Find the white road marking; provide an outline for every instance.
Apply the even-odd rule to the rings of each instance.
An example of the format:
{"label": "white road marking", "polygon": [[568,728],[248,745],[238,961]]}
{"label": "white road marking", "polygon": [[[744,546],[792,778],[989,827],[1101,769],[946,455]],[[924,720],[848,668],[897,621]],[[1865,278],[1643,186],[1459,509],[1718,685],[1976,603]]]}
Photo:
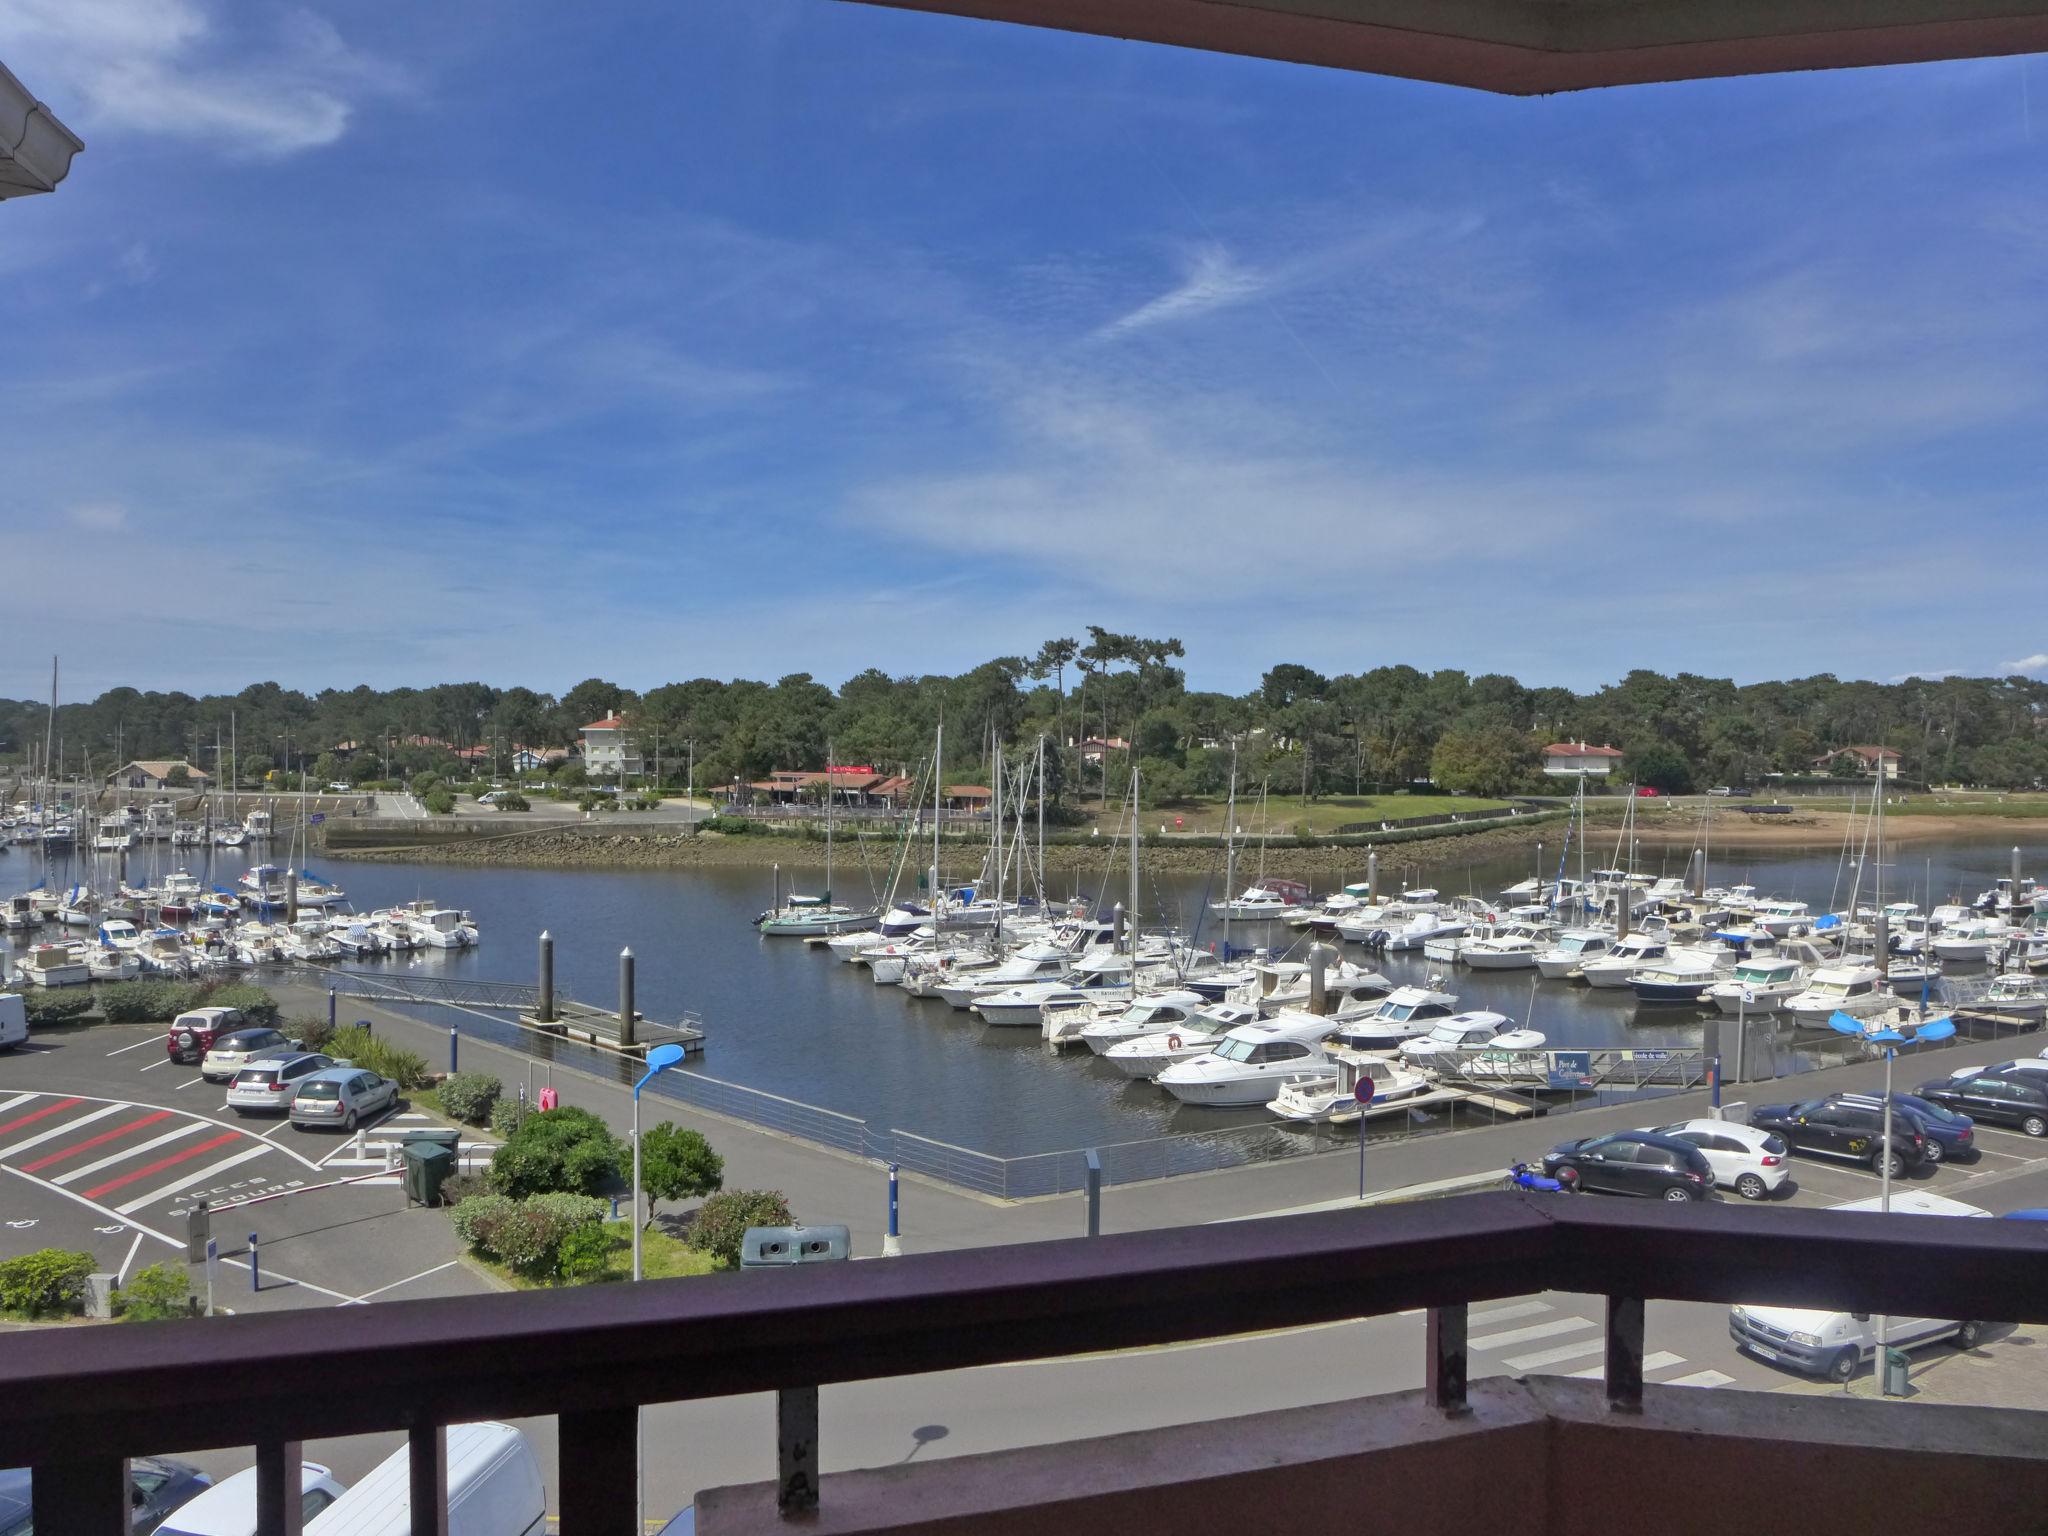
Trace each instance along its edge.
{"label": "white road marking", "polygon": [[274,1149],[265,1144],[258,1144],[236,1153],[201,1170],[190,1173],[158,1189],[129,1201],[116,1208],[117,1212],[123,1216],[163,1199],[170,1197],[189,1187],[203,1183],[217,1174]]}
{"label": "white road marking", "polygon": [[116,1163],[192,1133],[202,1128],[207,1122],[195,1119],[161,1134],[149,1140],[103,1157],[98,1160],[58,1176],[53,1182],[60,1185],[66,1185],[86,1177]]}
{"label": "white road marking", "polygon": [[129,1045],[121,1047],[105,1054],[110,1058],[147,1045],[158,1042],[162,1037],[153,1033],[148,1036]]}
{"label": "white road marking", "polygon": [[0,1159],[4,1159],[16,1153],[69,1134],[87,1124],[118,1112],[130,1106],[114,1103],[100,1109],[64,1121],[53,1128],[0,1149]]}
{"label": "white road marking", "polygon": [[456,1266],[459,1261],[452,1260],[365,1293],[352,1299],[354,1304],[362,1304],[379,1295]]}
{"label": "white road marking", "polygon": [[179,1085],[174,1091],[181,1091],[204,1081],[204,1079],[199,1077],[194,1077]]}
{"label": "white road marking", "polygon": [[[10,1166],[0,1165],[0,1172],[9,1173],[37,1187],[72,1200],[105,1217],[122,1219],[119,1213],[93,1200]],[[126,1224],[175,1248],[183,1248],[183,1243],[131,1219],[125,1219]]]}
{"label": "white road marking", "polygon": [[1735,1378],[1716,1370],[1704,1370],[1686,1376],[1667,1380],[1663,1385],[1687,1387],[1714,1388],[1730,1384]]}
{"label": "white road marking", "polygon": [[144,1072],[160,1067],[171,1064],[170,1059],[167,1057],[154,1062],[150,1065],[138,1070]]}
{"label": "white road marking", "polygon": [[[1685,1363],[1684,1358],[1667,1352],[1658,1352],[1646,1356],[1642,1363],[1642,1369],[1646,1377],[1649,1372]],[[1572,1379],[1599,1379],[1605,1375],[1604,1365],[1568,1374]]]}
{"label": "white road marking", "polygon": [[1507,1359],[1502,1362],[1509,1370],[1519,1372],[1536,1369],[1566,1361],[1600,1353],[1605,1349],[1604,1337],[1593,1341],[1569,1344],[1527,1355]]}
{"label": "white road marking", "polygon": [[[266,1264],[261,1271],[267,1288],[279,1284],[288,1285],[311,1290],[335,1299],[338,1304],[352,1304],[356,1298],[309,1281],[302,1280],[271,1268]],[[245,1259],[223,1257],[221,1261],[224,1265],[246,1271],[251,1267]]]}
{"label": "white road marking", "polygon": [[1594,1327],[1594,1323],[1581,1318],[1566,1318],[1468,1339],[1468,1349],[1488,1349],[1525,1342]]}
{"label": "white road marking", "polygon": [[38,1093],[32,1092],[19,1093],[10,1098],[0,1100],[0,1113],[38,1097]]}
{"label": "white road marking", "polygon": [[1538,1301],[1529,1301],[1469,1314],[1472,1322],[1489,1324],[1542,1314],[1554,1310],[1549,1304]]}
{"label": "white road marking", "polygon": [[135,1235],[134,1240],[116,1276],[115,1283],[116,1288],[124,1284],[133,1261],[143,1239],[143,1235],[139,1230]]}

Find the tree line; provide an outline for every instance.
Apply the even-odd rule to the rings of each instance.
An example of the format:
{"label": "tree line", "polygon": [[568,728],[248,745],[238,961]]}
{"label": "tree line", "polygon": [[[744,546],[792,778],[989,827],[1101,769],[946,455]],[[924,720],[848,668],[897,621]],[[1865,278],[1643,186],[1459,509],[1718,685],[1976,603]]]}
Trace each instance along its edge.
{"label": "tree line", "polygon": [[[1181,643],[1089,628],[1085,637],[1054,637],[1029,656],[998,656],[960,674],[895,676],[870,667],[833,689],[804,672],[769,681],[698,678],[639,691],[593,676],[561,694],[472,682],[418,688],[300,691],[263,681],[230,696],[113,689],[90,701],[60,705],[53,724],[65,772],[105,772],[127,759],[187,758],[210,772],[225,770],[231,733],[243,783],[284,768],[362,780],[448,770],[456,751],[484,748],[481,768],[509,772],[513,748],[570,747],[584,725],[617,714],[666,782],[714,788],[827,761],[900,772],[926,760],[943,717],[950,780],[984,782],[990,750],[1027,751],[1041,734],[1053,745],[1048,776],[1056,795],[1119,793],[1134,762],[1149,802],[1224,792],[1235,760],[1238,784],[1305,796],[1398,790],[1426,780],[1444,789],[1489,795],[1542,788],[1541,745],[1576,740],[1622,750],[1621,778],[1672,792],[1813,772],[1824,753],[1850,744],[1893,747],[1905,779],[2024,789],[2048,782],[2048,684],[2024,677],[1913,679],[1889,684],[1818,676],[1759,683],[1639,670],[1588,692],[1525,684],[1506,674],[1389,665],[1330,676],[1294,662],[1275,665],[1244,695],[1189,689]],[[41,750],[48,712],[42,700],[0,701],[0,760],[20,763]],[[1087,759],[1075,744],[1092,739],[1118,744]]]}

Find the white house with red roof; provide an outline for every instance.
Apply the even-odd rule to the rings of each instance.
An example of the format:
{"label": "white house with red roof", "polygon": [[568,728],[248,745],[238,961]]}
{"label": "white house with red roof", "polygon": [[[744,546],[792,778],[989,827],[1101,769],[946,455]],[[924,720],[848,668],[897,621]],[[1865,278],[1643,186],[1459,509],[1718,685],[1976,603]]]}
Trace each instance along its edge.
{"label": "white house with red roof", "polygon": [[1815,759],[1812,766],[1816,772],[1831,773],[1840,764],[1846,763],[1858,769],[1866,776],[1874,778],[1897,779],[1901,755],[1896,749],[1874,744],[1857,744],[1836,748]]}
{"label": "white house with red roof", "polygon": [[1549,776],[1605,779],[1611,775],[1623,756],[1621,751],[1608,745],[1590,745],[1581,741],[1574,743],[1551,743],[1542,749],[1544,773]]}
{"label": "white house with red roof", "polygon": [[642,774],[645,767],[639,746],[622,717],[613,715],[581,727],[584,768],[591,777],[601,779],[621,779]]}

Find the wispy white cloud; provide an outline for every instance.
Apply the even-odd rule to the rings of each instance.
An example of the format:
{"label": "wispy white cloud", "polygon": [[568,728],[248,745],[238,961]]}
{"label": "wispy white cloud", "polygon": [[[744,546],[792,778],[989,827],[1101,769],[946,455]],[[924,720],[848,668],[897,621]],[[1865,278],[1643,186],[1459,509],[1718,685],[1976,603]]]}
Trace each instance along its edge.
{"label": "wispy white cloud", "polygon": [[1175,286],[1109,322],[1096,333],[1101,339],[1110,339],[1167,322],[1186,319],[1245,302],[1257,296],[1265,286],[1264,278],[1239,264],[1221,247],[1207,246],[1195,252],[1185,275]]}
{"label": "wispy white cloud", "polygon": [[66,517],[76,527],[91,532],[113,532],[125,528],[128,521],[127,508],[118,502],[100,501],[79,503],[67,509]]}
{"label": "wispy white cloud", "polygon": [[2000,670],[2012,674],[2037,674],[2048,672],[2048,652],[2040,652],[2001,664]]}
{"label": "wispy white cloud", "polygon": [[81,131],[105,130],[202,142],[234,157],[275,158],[334,143],[346,132],[359,98],[400,88],[405,77],[396,68],[350,47],[329,21],[307,10],[206,3],[202,0],[13,0],[7,17],[9,50],[18,65],[32,65],[38,91]]}

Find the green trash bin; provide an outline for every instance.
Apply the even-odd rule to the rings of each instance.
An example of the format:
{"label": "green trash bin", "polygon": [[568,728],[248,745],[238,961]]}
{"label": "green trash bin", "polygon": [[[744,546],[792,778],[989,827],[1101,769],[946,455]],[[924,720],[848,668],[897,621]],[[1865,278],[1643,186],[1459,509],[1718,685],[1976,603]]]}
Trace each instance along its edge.
{"label": "green trash bin", "polygon": [[408,1201],[427,1206],[439,1205],[442,1184],[456,1169],[456,1153],[447,1146],[437,1142],[413,1141],[403,1147],[404,1185]]}
{"label": "green trash bin", "polygon": [[1909,1357],[1905,1351],[1894,1348],[1885,1348],[1881,1362],[1883,1395],[1890,1397],[1903,1397],[1908,1394],[1909,1372]]}

